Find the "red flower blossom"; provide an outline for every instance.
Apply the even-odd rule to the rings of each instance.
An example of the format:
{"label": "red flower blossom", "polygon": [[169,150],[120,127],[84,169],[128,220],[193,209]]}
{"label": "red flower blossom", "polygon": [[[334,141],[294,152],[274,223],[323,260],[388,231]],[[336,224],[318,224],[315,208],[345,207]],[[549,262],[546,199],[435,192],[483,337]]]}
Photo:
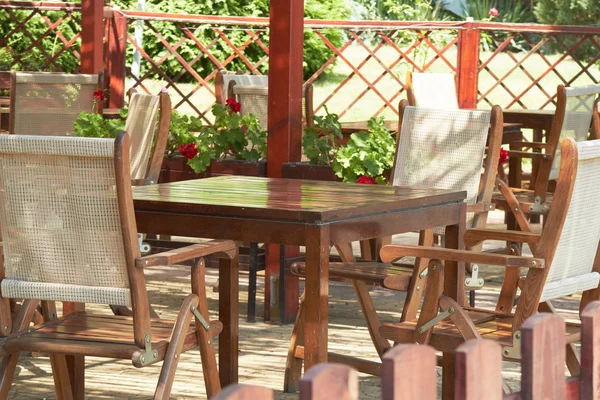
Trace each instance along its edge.
{"label": "red flower blossom", "polygon": [[179,146],[179,153],[183,155],[185,158],[189,160],[195,157],[198,153],[195,143],[190,143],[192,144],[184,144]]}
{"label": "red flower blossom", "polygon": [[377,184],[377,183],[373,178],[366,176],[362,176],[357,179],[357,183],[360,184]]}
{"label": "red flower blossom", "polygon": [[93,97],[97,100],[103,101],[105,100],[104,93],[102,90],[98,90],[93,93]]}
{"label": "red flower blossom", "polygon": [[321,133],[317,136],[320,138],[325,136],[325,134],[323,133]]}
{"label": "red flower blossom", "polygon": [[489,13],[488,11],[489,16],[494,17],[499,17],[499,11],[495,8],[490,8]]}
{"label": "red flower blossom", "polygon": [[501,148],[500,150],[499,159],[499,164],[502,164],[507,161],[509,156],[507,151]]}
{"label": "red flower blossom", "polygon": [[240,112],[241,108],[241,104],[238,102],[233,98],[228,98],[226,101],[226,106],[229,107],[232,112],[236,113]]}

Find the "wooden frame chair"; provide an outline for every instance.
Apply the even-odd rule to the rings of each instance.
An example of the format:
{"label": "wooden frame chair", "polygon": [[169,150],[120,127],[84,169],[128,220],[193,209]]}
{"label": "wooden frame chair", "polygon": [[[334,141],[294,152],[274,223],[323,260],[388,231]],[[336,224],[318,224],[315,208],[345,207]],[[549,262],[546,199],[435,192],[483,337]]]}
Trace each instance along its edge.
{"label": "wooden frame chair", "polygon": [[[393,185],[430,188],[467,190],[469,226],[485,227],[488,212],[492,209],[491,200],[497,168],[502,134],[502,110],[496,106],[491,111],[475,110],[451,110],[429,109],[408,106],[406,100],[402,100],[399,109],[400,120],[396,156],[391,181]],[[379,333],[380,323],[367,287],[375,284],[389,289],[408,292],[401,321],[415,320],[422,293],[425,287],[427,263],[425,259],[417,259],[413,265],[400,267],[379,263],[355,263],[350,244],[337,246],[344,263],[329,263],[329,275],[332,280],[351,280],[372,340],[380,358],[391,346]],[[301,374],[302,362],[304,303],[302,299],[292,335],[286,366],[284,391],[292,391],[296,389]],[[364,373],[379,374],[380,364],[329,353],[331,361],[346,363]],[[420,232],[419,245],[433,246],[433,229]],[[296,263],[290,267],[293,273],[304,277],[306,267],[304,263]],[[484,164],[485,141],[489,142],[488,154]],[[474,275],[473,287],[480,287],[479,278]],[[481,180],[482,165],[486,168]]]}
{"label": "wooden frame chair", "polygon": [[[212,340],[223,328],[219,321],[209,322],[205,284],[204,255],[215,254],[236,263],[237,249],[233,241],[212,241],[145,257],[140,256],[133,205],[129,157],[130,146],[128,136],[123,132],[115,139],[13,135],[1,135],[0,140],[0,199],[5,210],[0,215],[4,256],[0,271],[0,318],[3,340],[0,345],[0,397],[6,398],[20,353],[24,351],[49,353],[59,399],[83,398],[83,368],[85,356],[131,359],[134,366],[143,367],[164,360],[154,399],[168,399],[180,354],[199,345],[208,397],[221,391]],[[175,321],[151,319],[143,268],[182,263],[186,260],[195,260],[191,270],[191,294],[185,298]],[[133,318],[118,316],[95,316],[84,311],[86,302],[131,306]],[[57,319],[55,301],[74,302],[76,311]],[[10,318],[9,301],[12,297],[25,299],[14,322]],[[29,328],[33,313],[40,302],[43,309],[44,323]],[[74,357],[72,374],[78,378],[71,382],[65,357]]]}
{"label": "wooden frame chair", "polygon": [[217,72],[215,79],[215,93],[216,103],[224,105],[227,98],[231,97],[229,90],[229,85],[232,81],[244,86],[261,87],[268,87],[268,76],[264,75],[244,74],[241,70],[235,71],[229,71],[222,69]]}
{"label": "wooden frame chair", "polygon": [[452,73],[420,73],[407,71],[406,78],[406,85],[407,97],[409,105],[420,107],[434,108],[455,109],[459,109],[456,80],[456,75]]}
{"label": "wooden frame chair", "polygon": [[92,93],[103,89],[103,74],[92,75],[88,74],[71,74],[47,72],[23,72],[11,71],[10,113],[9,132],[10,134],[65,136],[74,134],[73,125],[81,111],[102,113],[103,101],[96,101],[96,110],[93,110],[94,97]]}
{"label": "wooden frame chair", "polygon": [[[379,331],[384,337],[397,343],[414,342],[433,345],[437,350],[451,354],[465,339],[492,339],[504,345],[503,356],[507,359],[520,360],[521,327],[526,319],[539,311],[553,311],[550,301],[557,298],[584,291],[580,306],[580,311],[590,302],[599,298],[600,266],[599,248],[600,230],[600,210],[595,201],[600,195],[600,187],[597,183],[597,177],[600,170],[600,141],[577,142],[572,138],[566,138],[562,143],[562,157],[553,206],[549,212],[546,227],[540,235],[527,232],[475,229],[466,232],[464,236],[465,245],[474,246],[486,240],[505,240],[509,234],[512,240],[530,244],[534,257],[478,253],[467,251],[414,246],[392,245],[384,247],[381,252],[381,259],[390,262],[409,255],[429,259],[429,280],[424,302],[418,320],[406,321],[396,324],[384,324]],[[444,284],[444,261],[468,262],[504,266],[508,269],[521,267],[528,268],[528,274],[520,281],[521,293],[515,312],[508,310],[501,312],[463,307],[455,301],[442,295]],[[580,338],[578,324],[569,323],[566,330],[567,365],[572,375],[578,375],[580,366],[573,343]]]}

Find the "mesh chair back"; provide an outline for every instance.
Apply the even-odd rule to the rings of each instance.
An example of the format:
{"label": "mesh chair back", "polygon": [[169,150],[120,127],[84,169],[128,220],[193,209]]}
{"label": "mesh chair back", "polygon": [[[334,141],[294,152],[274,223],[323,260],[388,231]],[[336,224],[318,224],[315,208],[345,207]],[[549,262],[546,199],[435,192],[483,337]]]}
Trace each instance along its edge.
{"label": "mesh chair back", "polygon": [[[596,99],[600,93],[600,85],[590,85],[582,87],[571,87],[565,88],[566,94],[566,103],[565,114],[560,135],[559,144],[565,137],[572,137],[578,142],[587,140],[592,119],[594,104]],[[550,174],[550,179],[557,179],[560,166],[560,144],[556,150]]]}
{"label": "mesh chair back", "polygon": [[146,178],[147,171],[153,142],[156,130],[160,103],[159,96],[148,95],[146,94],[133,93],[130,98],[129,108],[125,130],[128,134],[130,138],[130,170],[132,179],[142,179]]}
{"label": "mesh chair back", "polygon": [[[479,110],[452,110],[432,109],[406,106],[404,111],[396,155],[392,184],[396,186],[407,186],[423,188],[467,190],[467,203],[474,205],[477,201],[486,142],[488,136],[491,112]],[[473,215],[469,212],[468,225],[472,225]]]}
{"label": "mesh chair back", "polygon": [[577,142],[578,156],[578,164],[574,187],[565,222],[562,229],[556,250],[554,254],[540,301],[545,301],[598,287],[600,280],[600,274],[592,271],[594,261],[600,238],[600,209],[597,205],[597,200],[600,196],[600,186],[597,181],[600,173],[600,140]]}
{"label": "mesh chair back", "polygon": [[411,86],[415,101],[415,106],[428,108],[447,109],[457,109],[459,108],[454,74],[434,73],[412,73],[412,86]]}
{"label": "mesh chair back", "polygon": [[0,288],[2,297],[125,305],[131,305],[131,299],[115,184],[114,139],[12,135],[0,135],[0,224],[2,232],[5,272]]}
{"label": "mesh chair back", "polygon": [[268,88],[268,76],[264,75],[238,74],[233,73],[223,74],[222,97],[224,102],[228,97],[228,90],[230,82],[234,82],[240,86],[262,88]]}
{"label": "mesh chair back", "polygon": [[81,111],[92,112],[94,99],[93,94],[98,88],[98,75],[50,73],[33,73],[15,72],[14,77],[13,89],[10,93],[14,103],[11,107],[11,133],[30,135],[45,135],[58,136],[73,135],[74,131],[73,125]]}

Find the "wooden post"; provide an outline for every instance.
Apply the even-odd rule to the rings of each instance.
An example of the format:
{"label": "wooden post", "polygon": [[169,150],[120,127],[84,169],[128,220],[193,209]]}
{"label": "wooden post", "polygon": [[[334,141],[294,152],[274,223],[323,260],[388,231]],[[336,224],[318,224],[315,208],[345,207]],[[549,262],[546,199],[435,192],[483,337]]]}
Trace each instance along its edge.
{"label": "wooden post", "polygon": [[581,344],[582,348],[581,353],[581,384],[580,389],[581,399],[597,400],[600,399],[600,302],[596,301],[587,305],[581,314],[582,329],[581,336]]}
{"label": "wooden post", "polygon": [[437,375],[436,371],[437,359],[435,351],[432,347],[413,344],[407,345],[405,344],[396,346],[386,352],[382,359],[383,364],[382,381],[382,400],[407,400],[411,399],[432,400],[437,399]]}
{"label": "wooden post", "polygon": [[108,108],[121,108],[124,106],[125,86],[125,66],[127,38],[127,20],[119,11],[113,11],[113,17],[107,21],[106,38],[108,45],[106,60],[107,60],[106,76],[105,79],[108,82],[109,98]]}
{"label": "wooden post", "polygon": [[[301,160],[302,116],[302,96],[304,25],[304,0],[280,0],[271,1],[270,17],[269,82],[268,115],[268,133],[267,176],[278,178],[282,176],[282,163]],[[271,289],[275,282],[274,277],[279,274],[280,258],[279,245],[269,244],[267,248],[265,284],[265,320],[270,319],[271,310],[270,305],[277,311],[280,307],[280,303],[271,301]],[[285,288],[284,311],[280,318],[281,322],[293,322],[298,309],[298,278],[286,275],[284,284]],[[287,246],[286,255],[297,254],[297,247]]]}
{"label": "wooden post", "polygon": [[480,32],[474,22],[468,22],[464,25],[465,29],[459,30],[458,37],[458,53],[457,57],[458,93],[459,106],[462,108],[477,108],[478,84],[479,44],[480,46]]}
{"label": "wooden post", "polygon": [[464,343],[458,347],[456,355],[456,367],[455,400],[475,400],[484,398],[487,400],[502,400],[502,359],[501,346],[497,343],[490,340],[473,339]]}
{"label": "wooden post", "polygon": [[359,400],[359,393],[358,372],[349,366],[341,364],[332,364],[324,363],[316,365],[308,370],[305,374],[300,383],[300,393],[299,400],[328,400],[332,399],[343,400]]}
{"label": "wooden post", "polygon": [[82,10],[81,31],[81,64],[80,73],[95,74],[100,73],[103,69],[103,22],[104,0],[82,0],[81,5]]}

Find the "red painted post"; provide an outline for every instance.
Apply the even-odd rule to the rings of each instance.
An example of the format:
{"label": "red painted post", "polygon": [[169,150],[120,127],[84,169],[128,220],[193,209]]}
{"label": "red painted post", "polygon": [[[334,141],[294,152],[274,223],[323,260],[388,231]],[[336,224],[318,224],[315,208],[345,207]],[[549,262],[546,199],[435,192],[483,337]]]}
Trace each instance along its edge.
{"label": "red painted post", "polygon": [[107,34],[106,38],[108,45],[107,59],[108,63],[106,71],[107,75],[105,80],[108,82],[109,98],[108,108],[121,108],[124,106],[125,86],[125,69],[127,36],[127,19],[118,11],[113,11],[113,18],[107,21]]}
{"label": "red painted post", "polygon": [[476,23],[468,22],[464,25],[464,29],[459,30],[458,35],[457,73],[459,106],[462,108],[477,108],[478,84],[479,48],[480,42],[480,31]]}
{"label": "red painted post", "polygon": [[103,22],[104,0],[82,0],[81,5],[82,13],[81,28],[82,26],[81,37],[81,66],[80,73],[95,74],[103,71]]}
{"label": "red painted post", "polygon": [[[302,96],[304,25],[304,0],[279,0],[271,2],[270,17],[269,83],[268,137],[267,172],[268,177],[282,177],[282,163],[301,160],[302,116]],[[271,287],[274,281],[271,276],[277,276],[279,269],[279,246],[270,244],[267,249],[265,303],[265,320],[270,319]],[[285,286],[284,315],[279,315],[282,322],[294,321],[298,308],[298,278],[286,275]],[[286,250],[287,256],[297,253],[297,248],[289,246]],[[274,308],[279,309],[278,303]]]}

